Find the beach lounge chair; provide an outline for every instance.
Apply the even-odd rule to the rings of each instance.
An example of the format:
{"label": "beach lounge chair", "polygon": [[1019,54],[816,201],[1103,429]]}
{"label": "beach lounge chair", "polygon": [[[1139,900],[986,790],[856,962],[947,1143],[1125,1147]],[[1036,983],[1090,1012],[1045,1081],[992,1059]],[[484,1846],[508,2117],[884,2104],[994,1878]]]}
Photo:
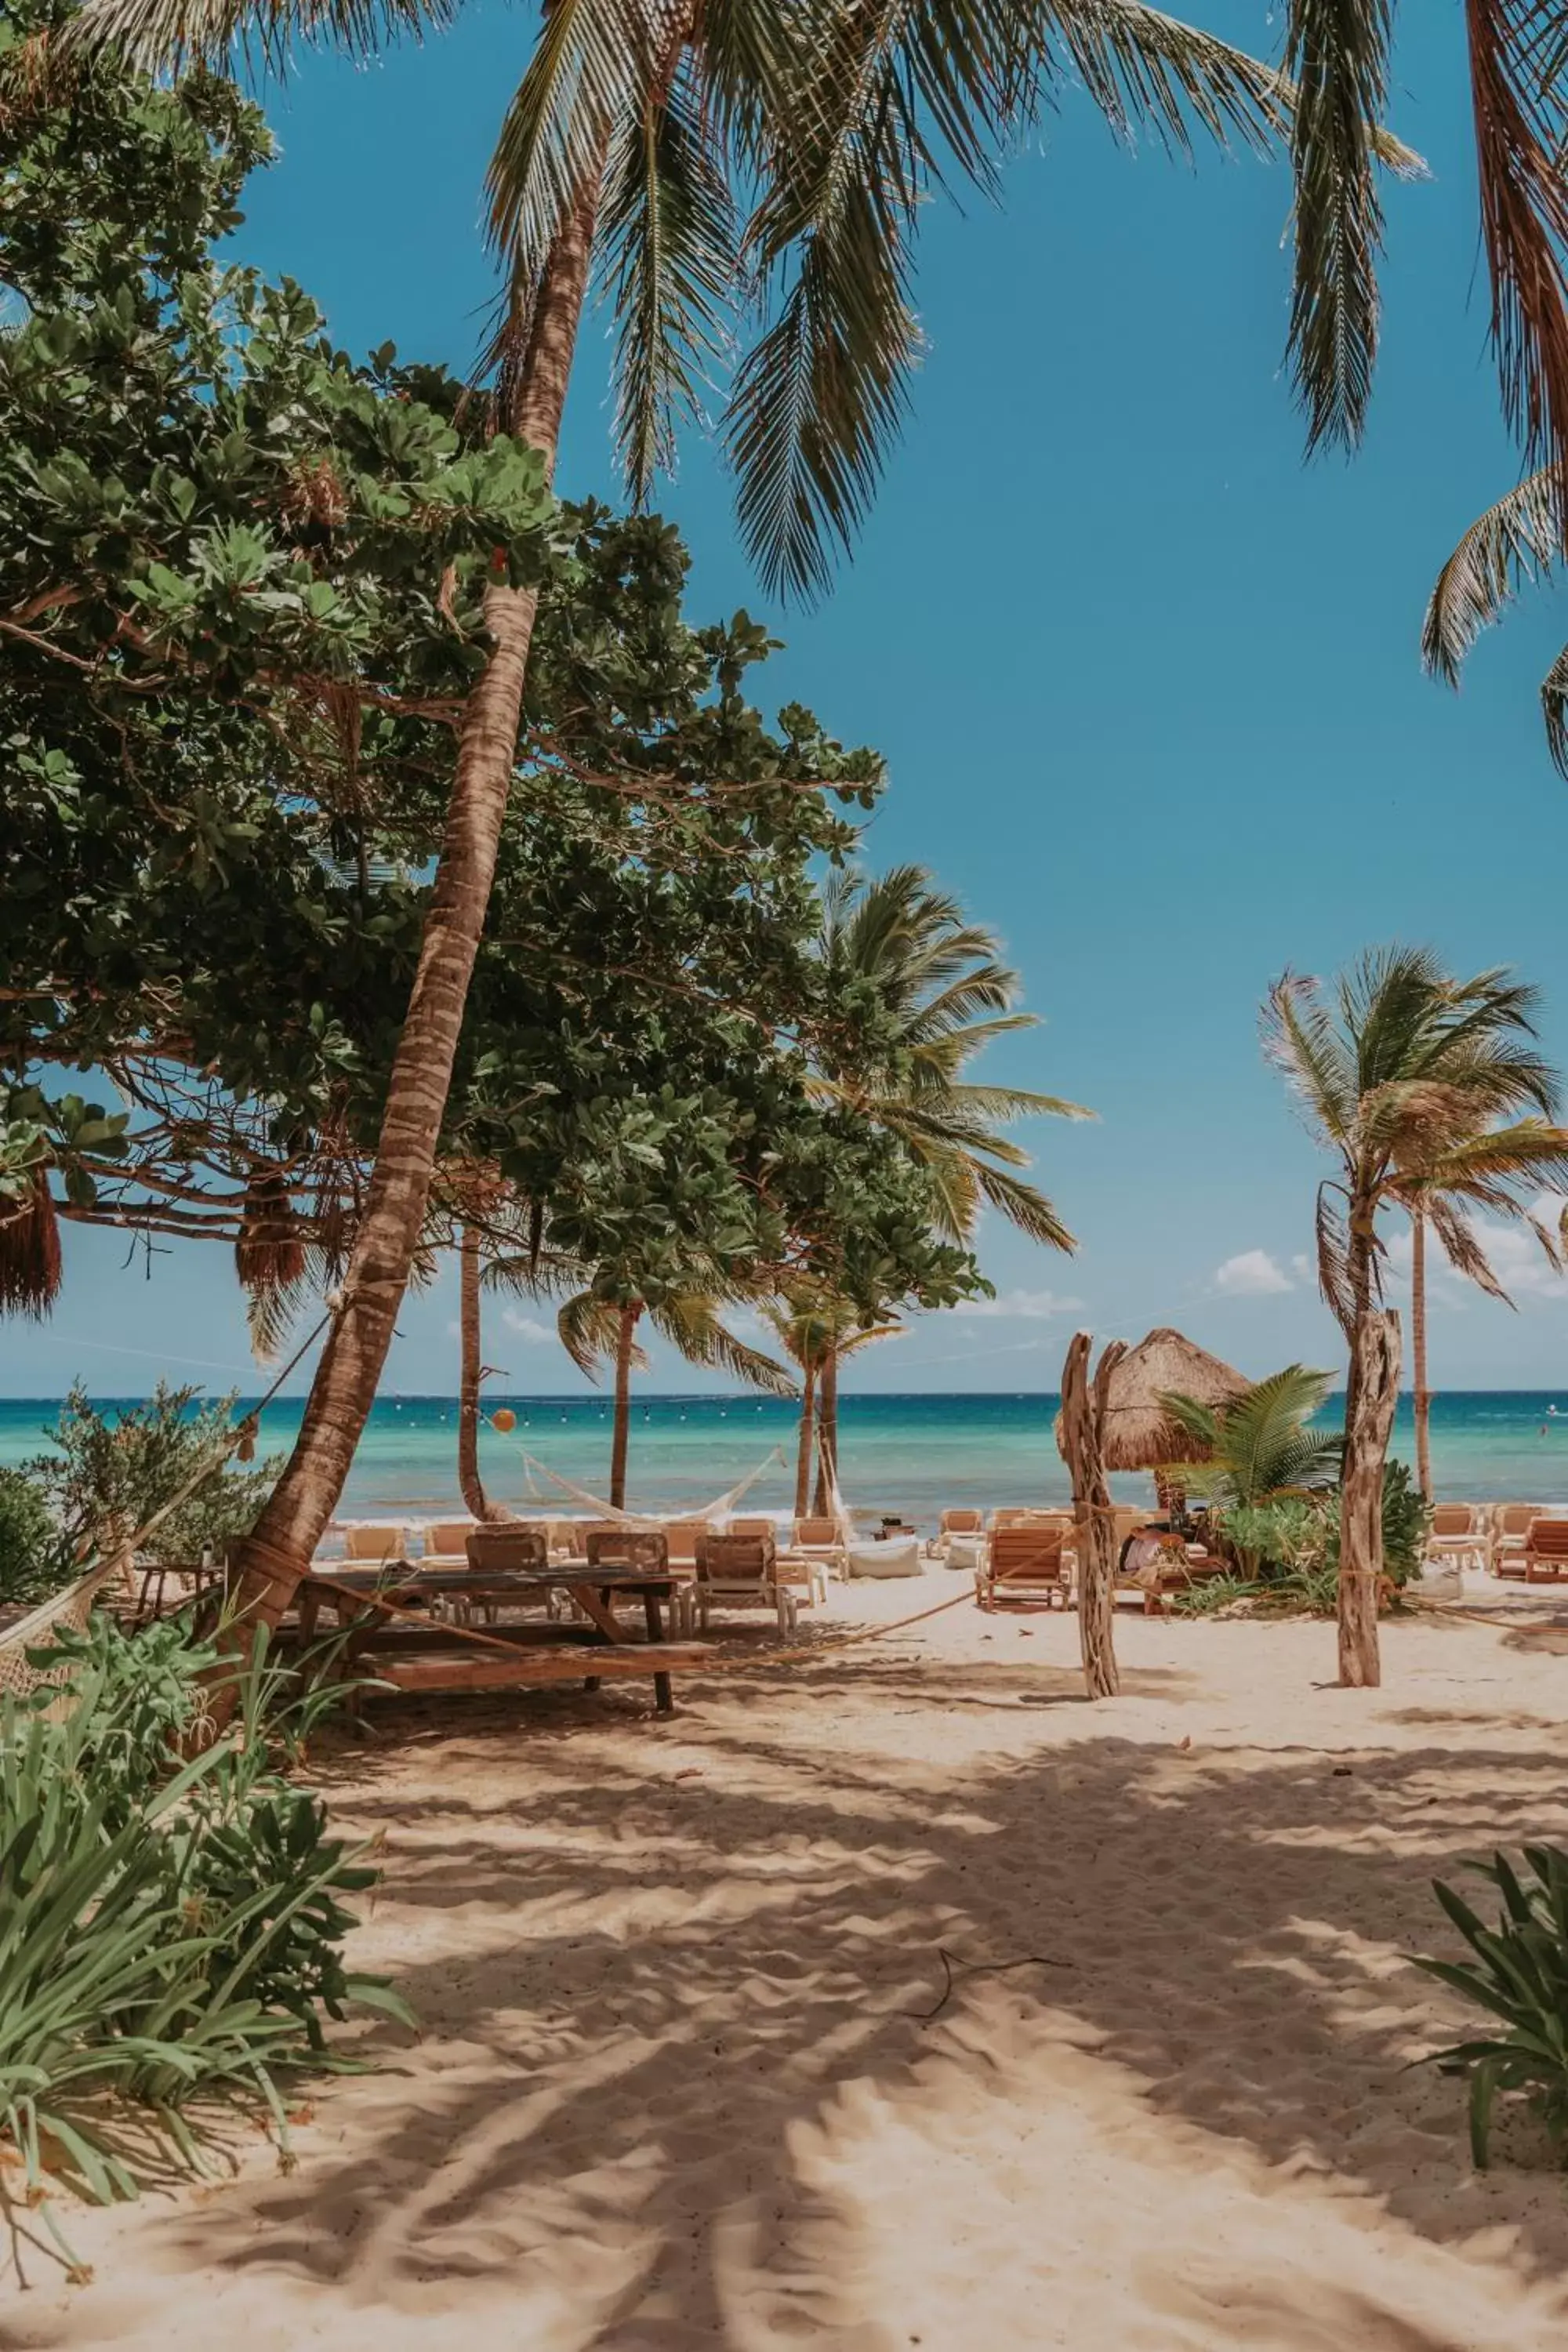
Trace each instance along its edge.
{"label": "beach lounge chair", "polygon": [[1531,1527],[1536,1519],[1546,1516],[1540,1505],[1523,1503],[1504,1503],[1494,1507],[1490,1529],[1487,1565],[1491,1574],[1498,1577],[1523,1575],[1522,1558]]}
{"label": "beach lounge chair", "polygon": [[1058,1507],[1002,1507],[992,1510],[988,1523],[988,1531],[993,1533],[1003,1528],[1037,1524],[1044,1520],[1058,1519],[1065,1516]]}
{"label": "beach lounge chair", "polygon": [[419,1565],[427,1568],[461,1566],[467,1563],[467,1541],[476,1524],[471,1518],[459,1521],[430,1524],[423,1530],[423,1546]]}
{"label": "beach lounge chair", "polygon": [[809,1581],[813,1597],[826,1601],[827,1578],[834,1573],[844,1573],[845,1539],[838,1522],[829,1517],[804,1517],[793,1521],[787,1553],[792,1561],[806,1563],[811,1572]]}
{"label": "beach lounge chair", "polygon": [[668,1566],[668,1539],[663,1528],[639,1528],[616,1524],[589,1528],[585,1538],[586,1558],[590,1567],[645,1569],[650,1571],[666,1571]]}
{"label": "beach lounge chair", "polygon": [[926,1546],[927,1556],[952,1565],[952,1538],[960,1538],[961,1553],[982,1538],[984,1529],[984,1513],[976,1507],[946,1508],[941,1514],[937,1534]]}
{"label": "beach lounge chair", "polygon": [[1002,1601],[1044,1600],[1047,1606],[1068,1606],[1070,1578],[1067,1540],[1069,1528],[1064,1524],[1047,1527],[1011,1524],[995,1528],[990,1535],[984,1559],[975,1572],[977,1600],[982,1610],[992,1611]]}
{"label": "beach lounge chair", "polygon": [[1482,1512],[1477,1507],[1462,1504],[1436,1506],[1425,1549],[1427,1558],[1456,1560],[1459,1565],[1472,1564],[1484,1570],[1488,1563],[1489,1539]]}
{"label": "beach lounge chair", "polygon": [[357,1562],[403,1562],[407,1560],[407,1530],[402,1527],[362,1526],[344,1528],[345,1556],[348,1560]]}
{"label": "beach lounge chair", "polygon": [[726,1535],[751,1539],[772,1538],[776,1544],[778,1532],[776,1523],[772,1517],[763,1517],[731,1518],[728,1521],[722,1530]]}
{"label": "beach lounge chair", "polygon": [[1536,1518],[1530,1529],[1522,1556],[1524,1580],[1528,1582],[1560,1580],[1568,1574],[1568,1518],[1542,1517]]}
{"label": "beach lounge chair", "polygon": [[748,1537],[729,1533],[709,1536],[698,1546],[696,1580],[688,1600],[704,1633],[708,1629],[710,1612],[714,1606],[771,1606],[775,1612],[781,1634],[792,1634],[796,1624],[796,1601],[788,1582],[779,1577],[775,1538],[771,1524],[765,1536]]}

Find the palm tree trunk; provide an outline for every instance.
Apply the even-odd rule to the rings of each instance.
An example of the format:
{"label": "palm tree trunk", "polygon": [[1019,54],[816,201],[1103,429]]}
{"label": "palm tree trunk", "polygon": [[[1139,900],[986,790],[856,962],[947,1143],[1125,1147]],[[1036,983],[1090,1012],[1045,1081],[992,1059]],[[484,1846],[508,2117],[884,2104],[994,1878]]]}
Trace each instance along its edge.
{"label": "palm tree trunk", "polygon": [[1399,1317],[1391,1310],[1363,1314],[1357,1327],[1352,1352],[1356,1402],[1347,1423],[1341,1499],[1341,1547],[1338,1599],[1339,1677],[1342,1686],[1377,1687],[1381,1680],[1378,1627],[1379,1591],[1384,1566],[1382,1508],[1384,1462],[1398,1393],[1401,1351]]}
{"label": "palm tree trunk", "polygon": [[1430,1393],[1427,1385],[1427,1349],[1426,1277],[1426,1215],[1421,1208],[1412,1210],[1412,1246],[1411,1329],[1414,1391],[1414,1413],[1418,1487],[1424,1500],[1429,1503],[1432,1498],[1429,1434]]}
{"label": "palm tree trunk", "polygon": [[1061,1386],[1064,1447],[1072,1477],[1077,1552],[1077,1594],[1080,1651],[1087,1696],[1091,1700],[1118,1696],[1120,1685],[1114,1645],[1115,1522],[1103,1465],[1103,1430],[1109,1379],[1126,1349],[1114,1341],[1106,1348],[1091,1381],[1089,1370],[1093,1335],[1081,1330],[1072,1339],[1064,1363]]}
{"label": "palm tree trunk", "polygon": [[803,1368],[802,1397],[795,1494],[795,1515],[797,1520],[807,1515],[810,1496],[810,1478],[815,1421],[816,1368],[814,1362],[807,1361]]}
{"label": "palm tree trunk", "polygon": [[837,1349],[830,1344],[824,1354],[820,1370],[817,1448],[818,1466],[814,1510],[816,1516],[827,1516],[834,1508],[833,1498],[837,1487]]}
{"label": "palm tree trunk", "polygon": [[636,1328],[640,1308],[629,1307],[621,1308],[615,1364],[614,1415],[609,1500],[616,1509],[625,1509],[629,1426],[630,1379]]}
{"label": "palm tree trunk", "polygon": [[[294,1448],[252,1535],[237,1549],[236,1592],[241,1626],[278,1625],[334,1510],[375,1396],[422,1228],[469,983],[481,938],[514,768],[537,593],[492,586],[484,606],[492,651],[466,706],[442,847],[410,1002],[395,1054],[369,1189],[335,1318],[319,1361]],[[601,176],[595,173],[552,245],[541,287],[520,394],[510,425],[516,436],[542,451],[552,474],[591,257]]]}
{"label": "palm tree trunk", "polygon": [[509,1514],[488,1499],[479,1468],[478,1444],[481,1379],[480,1253],[479,1236],[472,1227],[464,1226],[459,1245],[461,1355],[458,1461],[459,1488],[465,1506],[479,1521],[505,1519]]}

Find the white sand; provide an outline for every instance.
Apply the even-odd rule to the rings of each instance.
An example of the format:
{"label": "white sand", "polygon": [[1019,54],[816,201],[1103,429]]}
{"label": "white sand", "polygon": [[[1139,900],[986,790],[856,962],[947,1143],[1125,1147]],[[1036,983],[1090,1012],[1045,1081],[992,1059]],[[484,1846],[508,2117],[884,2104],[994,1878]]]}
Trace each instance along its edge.
{"label": "white sand", "polygon": [[[841,2352],[1000,2352],[1069,2346],[1085,2352],[1559,2352],[1568,2341],[1568,2191],[1523,2124],[1504,2129],[1492,2173],[1471,2174],[1458,2087],[1405,2063],[1449,2032],[1462,2013],[1408,1958],[1447,1942],[1427,1881],[1492,1842],[1568,1837],[1562,1759],[1568,1645],[1467,1624],[1389,1624],[1381,1694],[1334,1689],[1332,1627],[1118,1620],[1126,1696],[1093,1710],[1080,1701],[1073,1618],[984,1618],[971,1607],[812,1667],[682,1683],[680,1717],[658,1725],[639,1689],[411,1713],[405,1741],[342,1749],[319,1767],[342,1817],[384,1838],[387,1880],[354,1957],[395,1973],[424,2018],[421,2041],[378,2029],[386,2069],[321,2091],[291,2178],[254,2147],[235,2181],[71,2219],[97,2280],[71,2290],[38,2252],[0,2288],[0,2345],[194,2352],[391,2352],[437,2344],[468,2352],[771,2352],[805,2343]],[[956,1589],[941,1574],[836,1598],[836,1612],[889,1620]],[[958,1978],[941,2016],[943,1948],[956,1964],[1026,1963]],[[1507,1605],[1538,1622],[1563,1603],[1511,1594]]]}

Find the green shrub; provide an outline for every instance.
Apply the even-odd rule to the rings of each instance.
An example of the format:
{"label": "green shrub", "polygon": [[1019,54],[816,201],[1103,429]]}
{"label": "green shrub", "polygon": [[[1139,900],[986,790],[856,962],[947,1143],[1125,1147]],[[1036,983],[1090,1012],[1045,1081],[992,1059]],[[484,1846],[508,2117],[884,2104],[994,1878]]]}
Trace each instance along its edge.
{"label": "green shrub", "polygon": [[[47,2193],[58,2182],[101,2201],[136,2193],[135,2149],[149,2125],[169,2151],[197,2167],[203,2103],[236,2096],[257,2102],[270,2117],[288,2156],[281,2083],[302,2066],[345,2065],[325,2044],[321,2014],[338,2019],[350,2000],[409,2016],[383,1979],[350,1975],[340,1948],[353,1918],[342,1901],[375,1883],[363,1853],[329,1834],[324,1805],[282,1778],[278,1760],[339,1696],[331,1687],[304,1688],[261,1653],[240,1677],[236,1717],[226,1734],[182,1762],[204,1711],[217,1655],[172,1622],[130,1636],[104,1618],[37,1658],[68,1664],[70,1707],[58,1717],[8,1700],[0,1705],[0,2131],[15,2144],[27,2189],[68,2257]],[[128,2106],[141,2110],[142,2135],[128,2132]]]}
{"label": "green shrub", "polygon": [[1173,1608],[1176,1612],[1193,1616],[1204,1616],[1214,1613],[1242,1600],[1253,1597],[1263,1589],[1256,1582],[1237,1575],[1226,1574],[1210,1577],[1177,1591],[1173,1598]]}
{"label": "green shrub", "polygon": [[279,1466],[276,1459],[247,1471],[227,1468],[220,1453],[237,1400],[235,1393],[199,1405],[197,1387],[171,1388],[161,1380],[150,1400],[116,1409],[112,1419],[92,1405],[79,1381],[72,1386],[50,1437],[57,1453],[38,1456],[27,1466],[31,1475],[42,1485],[71,1540],[107,1544],[142,1527],[172,1499],[205,1461],[212,1464],[211,1473],[148,1538],[146,1556],[175,1563],[195,1562],[209,1544],[219,1557],[255,1524]]}
{"label": "green shrub", "polygon": [[73,1565],[70,1550],[41,1483],[24,1469],[0,1468],[0,1607],[37,1604],[70,1580]]}
{"label": "green shrub", "polygon": [[1496,1885],[1503,1901],[1498,1926],[1489,1928],[1451,1887],[1435,1881],[1436,1896],[1475,1955],[1474,1962],[1454,1963],[1425,1957],[1417,1964],[1500,2021],[1496,2029],[1434,2053],[1425,2063],[1468,2078],[1470,2145],[1478,2169],[1488,2165],[1492,2109],[1498,2092],[1524,2092],[1542,2120],[1560,2156],[1568,2138],[1568,1853],[1555,1847],[1529,1847],[1522,1852],[1527,1875],[1522,1881],[1501,1853],[1467,1866]]}

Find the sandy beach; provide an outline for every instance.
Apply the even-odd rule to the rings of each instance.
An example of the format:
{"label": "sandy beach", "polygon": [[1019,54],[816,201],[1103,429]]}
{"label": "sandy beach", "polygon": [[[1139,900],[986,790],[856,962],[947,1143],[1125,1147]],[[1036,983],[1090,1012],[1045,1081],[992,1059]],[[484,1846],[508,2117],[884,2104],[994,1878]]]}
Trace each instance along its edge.
{"label": "sandy beach", "polygon": [[[1568,2337],[1568,2191],[1523,2123],[1503,2127],[1490,2174],[1471,2172],[1458,2087],[1407,2062],[1448,2035],[1462,2012],[1409,1958],[1447,1944],[1428,1881],[1496,1842],[1568,1837],[1560,1748],[1568,1700],[1568,1636],[1427,1620],[1385,1625],[1381,1693],[1335,1689],[1332,1626],[1118,1619],[1126,1696],[1092,1709],[1080,1699],[1074,1618],[960,1609],[814,1664],[684,1681],[678,1717],[660,1725],[639,1690],[405,1709],[399,1741],[339,1742],[313,1768],[342,1821],[379,1840],[387,1877],[353,1956],[396,1977],[424,2030],[358,2029],[380,2068],[316,2092],[289,2177],[258,2141],[237,2150],[239,2178],[69,2220],[96,2279],[73,2290],[37,2251],[2,2290],[4,2346],[382,2352],[460,2341],[468,2351],[761,2352],[807,2342],[846,2352],[1068,2347],[1086,2352],[1555,2352]],[[937,1570],[919,1581],[835,1592],[835,1620],[894,1619],[955,1592]],[[1484,1603],[1538,1626],[1568,1611],[1489,1585]]]}

